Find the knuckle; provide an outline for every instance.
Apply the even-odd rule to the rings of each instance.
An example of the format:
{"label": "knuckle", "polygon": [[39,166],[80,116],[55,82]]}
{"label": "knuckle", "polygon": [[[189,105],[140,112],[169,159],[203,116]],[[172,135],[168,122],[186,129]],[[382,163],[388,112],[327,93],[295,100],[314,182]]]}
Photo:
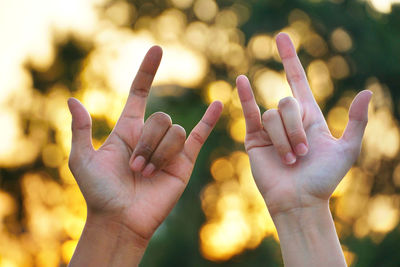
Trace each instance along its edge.
{"label": "knuckle", "polygon": [[161,152],[160,154],[154,155],[153,156],[150,161],[154,165],[156,169],[160,169],[165,163],[167,159],[165,157]]}
{"label": "knuckle", "polygon": [[144,98],[148,96],[149,92],[149,89],[144,87],[135,87],[132,92],[133,95]]}
{"label": "knuckle", "polygon": [[305,133],[304,135],[304,130],[300,128],[295,128],[297,129],[292,129],[287,131],[287,134],[290,140],[297,140],[304,139]]}
{"label": "knuckle", "polygon": [[304,78],[304,76],[302,72],[300,71],[292,71],[288,76],[287,74],[287,79],[290,85],[291,84],[296,83],[302,81]]}
{"label": "knuckle", "polygon": [[276,143],[278,144],[274,144],[274,146],[278,152],[278,153],[282,155],[286,155],[286,153],[287,153],[291,150],[289,146],[283,143]]}
{"label": "knuckle", "polygon": [[153,152],[153,148],[148,144],[146,144],[142,143],[137,146],[137,150],[135,154],[138,155],[140,155],[146,158],[147,160],[150,157]]}
{"label": "knuckle", "polygon": [[247,114],[247,118],[251,120],[256,120],[258,119],[259,121],[260,112],[258,111],[259,112],[253,111],[255,112],[251,112]]}
{"label": "knuckle", "polygon": [[176,124],[173,124],[170,130],[173,131],[174,135],[180,140],[185,140],[186,138],[186,133],[185,129],[181,126]]}
{"label": "knuckle", "polygon": [[193,139],[194,140],[201,145],[204,144],[205,140],[198,132],[194,131],[192,132],[190,133],[192,134],[190,134]]}
{"label": "knuckle", "polygon": [[290,97],[286,97],[280,100],[278,106],[279,109],[287,107],[289,107],[297,105],[297,103],[296,98],[288,96]]}
{"label": "knuckle", "polygon": [[264,112],[262,117],[263,121],[267,123],[272,121],[276,119],[279,115],[278,111],[275,109],[271,109],[269,110],[268,110]]}
{"label": "knuckle", "polygon": [[154,120],[159,124],[167,125],[171,125],[172,123],[171,117],[167,114],[163,112],[155,112],[149,117],[153,120]]}

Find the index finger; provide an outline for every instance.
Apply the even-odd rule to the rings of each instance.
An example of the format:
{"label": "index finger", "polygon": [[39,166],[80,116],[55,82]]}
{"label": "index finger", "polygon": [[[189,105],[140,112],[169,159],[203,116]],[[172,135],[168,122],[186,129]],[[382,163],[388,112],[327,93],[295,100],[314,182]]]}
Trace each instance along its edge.
{"label": "index finger", "polygon": [[305,72],[297,55],[296,51],[292,42],[288,34],[284,33],[279,33],[276,38],[276,42],[279,53],[282,60],[288,82],[292,90],[293,96],[298,100],[301,105],[307,103],[313,105],[317,105],[309,85]]}
{"label": "index finger", "polygon": [[263,127],[261,123],[261,119],[260,110],[255,100],[254,95],[252,91],[250,83],[246,76],[240,75],[236,80],[238,91],[239,96],[242,107],[243,113],[245,118],[246,128],[246,133],[248,134],[259,131],[263,129]]}
{"label": "index finger", "polygon": [[144,118],[145,111],[147,98],[149,91],[162,58],[162,51],[161,47],[157,46],[152,46],[148,51],[145,56],[137,73],[132,83],[127,101],[125,106],[122,112],[121,117],[126,117],[142,119]]}

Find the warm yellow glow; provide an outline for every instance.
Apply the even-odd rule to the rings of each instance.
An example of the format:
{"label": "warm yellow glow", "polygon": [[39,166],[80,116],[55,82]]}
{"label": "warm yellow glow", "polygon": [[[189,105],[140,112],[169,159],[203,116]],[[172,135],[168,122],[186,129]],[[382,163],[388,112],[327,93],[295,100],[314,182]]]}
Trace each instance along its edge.
{"label": "warm yellow glow", "polygon": [[369,116],[369,120],[365,134],[364,143],[364,147],[369,151],[374,151],[376,157],[382,155],[387,157],[392,158],[398,154],[399,148],[400,136],[399,129],[396,122],[395,122],[391,111],[386,107],[382,107],[373,113]]}
{"label": "warm yellow glow", "polygon": [[[113,91],[121,93],[127,94],[134,76],[139,67],[144,55],[147,51],[155,42],[150,33],[146,31],[142,31],[139,33],[133,33],[129,31],[105,31],[99,36],[98,41],[99,48],[94,50],[89,56],[84,69],[81,75],[83,83],[84,89],[96,87],[102,88],[103,83],[109,85]],[[206,73],[208,67],[204,55],[197,53],[178,43],[163,45],[163,59],[155,79],[154,85],[171,84],[176,84],[185,87],[192,87],[197,85],[202,80]]]}
{"label": "warm yellow glow", "polygon": [[218,181],[222,181],[232,179],[234,174],[234,169],[232,163],[228,160],[224,158],[219,158],[212,163],[211,168],[211,173],[214,179]]}
{"label": "warm yellow glow", "polygon": [[337,106],[330,110],[327,119],[328,125],[333,136],[337,138],[340,138],[347,124],[348,118],[347,113],[348,115],[347,109],[343,107]]}
{"label": "warm yellow glow", "polygon": [[352,48],[352,40],[349,34],[342,28],[338,28],[334,30],[331,35],[331,41],[335,49],[340,52],[346,52]]}
{"label": "warm yellow glow", "polygon": [[241,118],[233,119],[229,127],[229,132],[232,138],[237,142],[243,143],[245,138],[246,132],[245,120],[244,117],[239,117]]}
{"label": "warm yellow glow", "polygon": [[292,24],[300,21],[308,25],[311,23],[311,20],[307,13],[299,9],[294,9],[289,13],[288,20],[290,24]]}
{"label": "warm yellow glow", "polygon": [[400,164],[398,164],[395,168],[393,174],[393,178],[392,176],[394,184],[398,187],[400,187]]}
{"label": "warm yellow glow", "polygon": [[46,166],[54,168],[59,167],[64,159],[64,156],[62,151],[59,146],[58,146],[55,144],[49,144],[45,146],[42,151],[42,156],[43,162]]}
{"label": "warm yellow glow", "polygon": [[330,73],[327,65],[324,61],[320,60],[315,60],[310,63],[307,68],[307,74],[309,81],[310,86],[314,96],[318,103],[322,104],[328,97],[332,95],[334,87],[332,81],[330,77]]}
{"label": "warm yellow glow", "polygon": [[328,52],[328,48],[326,43],[323,38],[319,35],[315,33],[313,33],[306,37],[304,41],[303,46],[306,52],[314,57],[321,57],[327,53]]}
{"label": "warm yellow glow", "polygon": [[262,60],[266,60],[272,57],[273,53],[273,47],[275,43],[274,39],[270,36],[266,34],[259,34],[261,35],[256,35],[251,38],[248,45],[249,51],[254,58]]}
{"label": "warm yellow glow", "polygon": [[348,266],[353,266],[351,265],[355,262],[356,256],[356,254],[350,251],[346,246],[342,245],[342,248],[347,265]]}
{"label": "warm yellow glow", "polygon": [[353,169],[351,169],[343,178],[342,180],[336,188],[332,195],[332,197],[339,197],[346,193],[346,192],[351,185],[352,185],[353,173]]}
{"label": "warm yellow glow", "polygon": [[224,61],[227,66],[235,67],[236,69],[240,69],[239,73],[247,72],[248,66],[248,62],[244,49],[241,45],[234,43],[230,42],[227,46],[223,56],[224,56]]}
{"label": "warm yellow glow", "polygon": [[116,25],[121,26],[126,25],[130,23],[131,18],[135,12],[135,7],[132,5],[122,1],[117,1],[114,3],[108,8],[107,9],[105,13],[108,18]]}
{"label": "warm yellow glow", "polygon": [[83,104],[91,116],[100,116],[98,117],[104,116],[110,112],[110,108],[104,108],[110,106],[110,102],[113,99],[110,93],[106,91],[102,90],[91,89],[87,88],[83,93],[83,96],[81,100]]}
{"label": "warm yellow glow", "polygon": [[218,11],[218,6],[214,0],[197,0],[195,1],[193,9],[195,14],[200,20],[208,22],[212,20],[216,15]]}
{"label": "warm yellow glow", "polygon": [[211,218],[215,216],[216,205],[220,190],[219,189],[219,185],[215,183],[209,183],[203,190],[201,194],[201,199],[202,209],[205,214],[207,218]]}
{"label": "warm yellow glow", "polygon": [[377,11],[383,13],[390,13],[392,10],[392,5],[398,3],[396,4],[400,3],[400,1],[398,0],[368,0],[369,4]]}
{"label": "warm yellow glow", "polygon": [[65,242],[62,245],[61,249],[63,262],[68,263],[71,259],[77,245],[78,241],[76,240],[69,240]]}
{"label": "warm yellow glow", "polygon": [[1,221],[4,217],[13,213],[16,211],[16,205],[15,201],[13,197],[7,193],[1,190],[0,191],[0,219]]}
{"label": "warm yellow glow", "polygon": [[0,265],[0,267],[19,267],[17,263],[14,261],[10,259],[5,258],[1,258]]}
{"label": "warm yellow glow", "polygon": [[346,175],[343,180],[335,191],[333,196],[338,198],[335,203],[335,213],[342,222],[353,223],[355,219],[357,219],[365,214],[365,210],[368,204],[369,196],[372,185],[372,181],[371,177],[367,176],[360,168],[352,167]]}
{"label": "warm yellow glow", "polygon": [[17,142],[18,132],[20,131],[20,127],[18,123],[18,119],[15,113],[10,110],[0,110],[0,125],[4,125],[4,127],[2,127],[2,131],[0,131],[0,158],[7,154],[11,150],[13,150]]}
{"label": "warm yellow glow", "polygon": [[54,248],[48,248],[50,249],[46,249],[42,250],[37,254],[35,259],[36,261],[37,266],[44,267],[54,267],[59,265],[60,261],[60,254],[58,249]]}
{"label": "warm yellow glow", "polygon": [[354,223],[353,230],[355,236],[358,238],[363,238],[369,234],[370,230],[366,217],[365,216],[360,218]]}
{"label": "warm yellow glow", "polygon": [[197,21],[196,21],[189,24],[186,29],[185,38],[186,41],[192,48],[197,49],[201,51],[205,51],[208,46],[208,36],[210,33],[210,31],[207,24],[203,22]]}
{"label": "warm yellow glow", "polygon": [[61,178],[63,182],[63,183],[71,185],[72,184],[76,184],[76,182],[70,170],[68,165],[68,161],[66,159],[61,165],[59,168],[59,173]]}
{"label": "warm yellow glow", "polygon": [[238,16],[233,10],[229,9],[225,9],[218,13],[215,20],[216,25],[227,28],[234,28],[238,26],[239,20]]}
{"label": "warm yellow glow", "polygon": [[2,129],[0,132],[0,166],[7,167],[13,167],[18,166],[32,162],[35,159],[39,152],[40,143],[25,136],[23,130],[21,126],[20,121],[15,112],[9,109],[4,108],[0,108],[0,125],[3,125]]}
{"label": "warm yellow glow", "polygon": [[244,151],[235,151],[227,157],[219,158],[214,161],[211,167],[211,172],[214,177],[221,177],[217,183],[209,184],[203,191],[201,196],[202,200],[202,207],[207,217],[208,221],[202,228],[200,232],[201,246],[202,252],[205,257],[212,260],[226,260],[247,248],[251,249],[257,247],[266,235],[272,235],[277,239],[276,229],[266,207],[263,199],[257,188],[252,176],[248,156]]}
{"label": "warm yellow glow", "polygon": [[333,78],[340,79],[346,78],[350,73],[350,69],[348,64],[346,60],[341,56],[335,56],[328,60],[328,65],[330,73]]}
{"label": "warm yellow glow", "polygon": [[398,224],[399,220],[399,210],[397,206],[395,206],[394,199],[390,196],[382,195],[378,195],[371,199],[371,202],[369,206],[368,215],[368,223],[370,227],[373,231],[378,232],[385,233],[392,230]]}
{"label": "warm yellow glow", "polygon": [[253,83],[257,93],[261,98],[261,104],[267,108],[276,108],[278,104],[280,99],[291,95],[291,90],[286,80],[284,73],[279,73],[275,71],[264,68],[258,71],[254,76]]}
{"label": "warm yellow glow", "polygon": [[194,0],[171,0],[172,4],[178,8],[182,9],[186,9],[190,7],[192,5],[193,1]]}
{"label": "warm yellow glow", "polygon": [[66,220],[63,221],[65,232],[67,233],[69,237],[73,239],[78,240],[81,234],[85,224],[85,218],[78,217],[74,216],[68,216]]}
{"label": "warm yellow glow", "polygon": [[215,81],[210,83],[207,87],[207,99],[209,103],[218,100],[222,102],[224,104],[228,103],[230,101],[232,92],[232,88],[230,84],[225,81],[219,80],[220,81]]}
{"label": "warm yellow glow", "polygon": [[166,42],[178,40],[182,35],[185,29],[186,23],[186,15],[181,11],[177,9],[168,9],[163,12],[157,19],[156,25],[157,32],[157,36],[162,40]]}
{"label": "warm yellow glow", "polygon": [[226,260],[244,249],[246,242],[250,235],[250,230],[244,219],[243,215],[237,211],[232,211],[230,212],[226,212],[223,219],[219,222],[207,224],[202,227],[200,231],[201,247],[201,251],[204,257],[211,260]]}

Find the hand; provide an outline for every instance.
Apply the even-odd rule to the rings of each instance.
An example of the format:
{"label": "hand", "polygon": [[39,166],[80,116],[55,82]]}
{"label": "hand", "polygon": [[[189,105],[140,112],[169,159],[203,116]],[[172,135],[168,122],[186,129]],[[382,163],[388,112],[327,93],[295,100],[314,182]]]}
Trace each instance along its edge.
{"label": "hand", "polygon": [[[72,147],[70,157],[70,168],[86,200],[88,211],[88,222],[91,217],[102,218],[106,221],[121,225],[134,235],[147,242],[157,228],[161,224],[175,204],[186,187],[199,151],[216,123],[222,111],[222,106],[221,102],[215,102],[210,105],[203,117],[190,134],[185,142],[185,130],[177,125],[172,125],[170,117],[160,112],[153,114],[144,124],[144,116],[147,96],[162,56],[162,51],[160,47],[155,46],[148,51],[132,84],[128,99],[120,117],[114,129],[105,142],[97,151],[92,147],[91,136],[91,117],[77,99],[70,99],[68,103],[72,116]],[[91,221],[102,221],[97,219]]]}
{"label": "hand", "polygon": [[290,97],[282,99],[279,103],[278,110],[268,110],[261,116],[249,83],[245,76],[238,77],[237,86],[246,122],[246,129],[245,148],[249,155],[254,178],[272,216],[279,213],[327,203],[334,190],[359,155],[362,138],[367,122],[368,104],[372,94],[370,91],[362,91],[354,99],[349,111],[349,121],[342,137],[338,140],[332,136],[328,128],[322,113],[312,94],[303,69],[288,35],[281,33],[276,38],[277,45],[294,98]]}

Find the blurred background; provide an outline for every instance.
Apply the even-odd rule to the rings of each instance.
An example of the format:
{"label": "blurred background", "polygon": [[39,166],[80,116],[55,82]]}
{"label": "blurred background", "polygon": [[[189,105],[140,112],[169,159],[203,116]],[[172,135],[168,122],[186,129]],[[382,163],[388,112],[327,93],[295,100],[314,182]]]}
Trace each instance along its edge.
{"label": "blurred background", "polygon": [[335,192],[331,207],[348,264],[352,266],[400,266],[400,228],[399,224],[400,198],[399,118],[400,80],[400,11],[399,0],[218,0],[84,0],[8,0],[0,2],[0,267],[33,266],[66,266],[72,255],[84,225],[86,213],[85,202],[67,166],[70,143],[70,116],[66,102],[71,95],[80,99],[92,115],[94,144],[98,148],[112,129],[123,107],[131,82],[146,51],[155,43],[163,46],[164,55],[149,101],[147,115],[160,110],[170,114],[174,122],[183,125],[188,133],[200,118],[208,103],[218,99],[225,104],[223,116],[201,152],[188,187],[176,207],[155,234],[140,266],[282,266],[277,235],[264,203],[255,186],[243,145],[245,126],[234,82],[238,74],[247,74],[252,82],[258,102],[262,110],[276,106],[280,98],[291,95],[274,42],[274,36],[280,31],[288,32],[293,40],[309,79],[310,85],[334,136],[340,137],[347,122],[347,109],[357,92],[367,88],[374,93],[361,155]]}

